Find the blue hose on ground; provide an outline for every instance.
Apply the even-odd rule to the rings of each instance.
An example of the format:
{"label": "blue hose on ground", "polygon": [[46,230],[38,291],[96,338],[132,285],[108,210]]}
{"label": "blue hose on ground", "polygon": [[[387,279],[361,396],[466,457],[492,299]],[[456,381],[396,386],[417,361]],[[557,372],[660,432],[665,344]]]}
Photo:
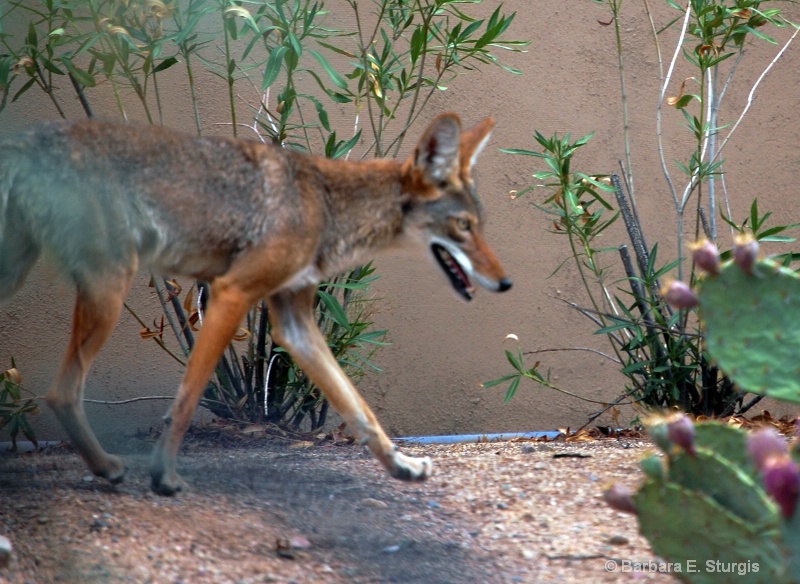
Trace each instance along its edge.
{"label": "blue hose on ground", "polygon": [[550,431],[548,432],[495,433],[481,434],[445,435],[404,437],[395,438],[394,441],[403,444],[450,444],[473,443],[480,443],[506,441],[518,439],[533,439],[545,437],[549,439],[554,439],[562,433],[555,431]]}

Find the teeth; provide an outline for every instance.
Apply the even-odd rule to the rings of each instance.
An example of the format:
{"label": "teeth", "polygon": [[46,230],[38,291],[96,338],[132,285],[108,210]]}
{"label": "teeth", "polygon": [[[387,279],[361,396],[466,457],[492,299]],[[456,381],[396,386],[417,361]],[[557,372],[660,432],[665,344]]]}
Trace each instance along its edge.
{"label": "teeth", "polygon": [[475,288],[463,268],[450,251],[438,243],[434,243],[432,250],[443,269],[448,272],[453,285],[458,292],[471,298],[475,292]]}

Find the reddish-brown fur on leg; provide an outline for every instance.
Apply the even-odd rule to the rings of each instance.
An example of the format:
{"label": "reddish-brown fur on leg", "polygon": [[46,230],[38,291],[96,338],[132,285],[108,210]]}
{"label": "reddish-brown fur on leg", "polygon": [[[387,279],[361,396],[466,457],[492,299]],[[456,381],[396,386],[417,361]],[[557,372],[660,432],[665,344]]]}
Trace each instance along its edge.
{"label": "reddish-brown fur on leg", "polygon": [[316,324],[313,311],[313,303],[317,288],[312,286],[295,292],[278,293],[268,299],[273,337],[290,352],[293,358],[320,389],[348,426],[395,478],[407,480],[420,480],[429,476],[433,468],[429,458],[415,459],[400,454],[389,439],[372,411],[345,374],[330,351],[326,341]]}
{"label": "reddish-brown fur on leg", "polygon": [[105,452],[90,429],[82,403],[85,379],[94,359],[113,330],[119,317],[124,300],[128,293],[135,270],[135,266],[118,274],[112,272],[93,283],[93,287],[78,286],[73,321],[72,336],[63,363],[51,388],[46,397],[47,404],[53,409],[76,449],[83,457],[94,474],[104,477],[113,483],[121,481],[124,475],[124,465],[120,459]]}

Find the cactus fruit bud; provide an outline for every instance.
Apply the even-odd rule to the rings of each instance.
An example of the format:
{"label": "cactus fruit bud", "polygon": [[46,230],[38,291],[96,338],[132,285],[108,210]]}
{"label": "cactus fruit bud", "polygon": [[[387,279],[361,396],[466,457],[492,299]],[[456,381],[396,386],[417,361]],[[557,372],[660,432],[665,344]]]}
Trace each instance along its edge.
{"label": "cactus fruit bud", "polygon": [[766,427],[755,431],[750,434],[747,441],[748,451],[757,469],[763,472],[767,462],[771,457],[788,455],[789,451],[787,441],[774,429],[770,427]]}
{"label": "cactus fruit bud", "polygon": [[694,263],[702,270],[712,275],[718,275],[720,267],[720,256],[719,251],[716,245],[707,239],[702,239],[691,246]]}
{"label": "cactus fruit bud", "polygon": [[674,280],[661,288],[661,293],[668,304],[678,309],[686,309],[698,306],[698,299],[695,293],[690,286],[683,282]]}
{"label": "cactus fruit bud", "polygon": [[762,471],[762,477],[765,490],[778,504],[784,517],[788,519],[793,517],[797,505],[798,495],[800,495],[800,467],[787,455],[773,456],[768,458]]}
{"label": "cactus fruit bud", "polygon": [[677,446],[693,457],[697,454],[695,446],[695,429],[692,420],[683,413],[673,413],[667,416],[654,416],[645,421],[648,433],[655,444],[668,456],[672,456],[678,452]]}
{"label": "cactus fruit bud", "polygon": [[606,503],[613,509],[619,511],[636,515],[638,514],[638,510],[633,499],[631,491],[627,488],[617,484],[615,484],[603,491],[603,497]]}
{"label": "cactus fruit bud", "polygon": [[734,263],[743,271],[748,274],[752,274],[754,266],[758,258],[759,249],[759,245],[752,235],[748,234],[742,234],[734,239],[733,255]]}
{"label": "cactus fruit bud", "polygon": [[684,449],[689,455],[694,456],[697,454],[694,443],[695,437],[695,430],[694,425],[690,418],[681,414],[669,420],[667,427],[667,435],[670,441]]}

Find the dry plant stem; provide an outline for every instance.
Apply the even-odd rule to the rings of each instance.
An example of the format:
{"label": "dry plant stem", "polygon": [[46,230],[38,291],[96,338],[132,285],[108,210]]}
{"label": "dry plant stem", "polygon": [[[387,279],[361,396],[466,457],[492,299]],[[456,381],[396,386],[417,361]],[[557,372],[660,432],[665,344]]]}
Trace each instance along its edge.
{"label": "dry plant stem", "polygon": [[600,410],[591,414],[590,415],[587,420],[582,426],[575,430],[576,433],[584,429],[609,410],[619,405],[627,405],[636,403],[642,400],[635,400],[628,402],[623,402],[634,393],[642,390],[642,387],[636,387],[631,389],[630,389],[621,395],[612,402],[607,404]]}
{"label": "dry plant stem", "polygon": [[666,77],[662,75],[662,84],[656,111],[658,147],[663,173],[670,189],[676,209],[680,208],[680,204],[675,187],[668,169],[664,152],[663,139],[662,109],[667,89],[670,83],[677,59],[686,34],[691,13],[691,5],[689,2],[684,18],[683,23],[678,41],[667,71]]}
{"label": "dry plant stem", "polygon": [[619,176],[613,173],[611,179],[616,199],[635,253],[641,277],[646,278],[649,261],[649,253],[639,224],[636,220],[625,196]]}
{"label": "dry plant stem", "polygon": [[[739,51],[717,99],[716,108],[718,112],[734,76],[746,52],[744,49]],[[726,216],[730,217],[732,216],[726,183],[725,172],[719,174],[719,180],[722,187],[723,196],[723,200],[725,207]],[[714,237],[711,236],[711,232],[710,227],[706,229],[706,235],[711,241],[715,241],[718,234],[716,228],[714,231]],[[716,210],[709,209],[710,213],[714,216],[714,221],[716,225]],[[734,228],[729,226],[731,238],[734,238]],[[717,152],[715,136],[715,143],[711,152]],[[716,183],[716,176],[711,176],[714,186]],[[715,115],[715,123],[719,116]]]}
{"label": "dry plant stem", "polygon": [[188,356],[190,348],[181,333],[181,329],[175,321],[171,312],[168,308],[168,294],[164,287],[163,283],[157,275],[151,273],[151,278],[162,308],[162,310],[166,317],[175,337],[176,337],[184,354]]}
{"label": "dry plant stem", "polygon": [[70,72],[69,74],[69,78],[76,93],[78,97],[82,107],[88,118],[93,118],[94,116],[91,106],[86,96],[82,86],[75,78]]}
{"label": "dry plant stem", "polygon": [[177,295],[172,292],[172,284],[164,277],[163,281],[169,294],[170,303],[178,320],[178,324],[184,336],[186,343],[190,350],[194,345],[194,340],[191,325]]}
{"label": "dry plant stem", "polygon": [[107,405],[123,405],[131,403],[143,401],[164,400],[174,401],[175,397],[174,395],[170,396],[143,396],[122,400],[110,401],[106,400],[86,399],[83,400],[84,403],[89,403]]}
{"label": "dry plant stem", "polygon": [[[166,346],[162,339],[157,336],[153,337],[153,339],[159,346],[162,349],[182,366],[186,367],[186,361],[180,357]],[[142,318],[125,302],[123,305],[126,310],[131,314],[144,329],[148,329],[148,326]]]}
{"label": "dry plant stem", "polygon": [[[619,249],[621,259],[633,293],[636,300],[636,305],[644,322],[648,337],[655,340],[650,345],[655,352],[660,362],[667,361],[664,347],[658,340],[658,333],[651,309],[641,300],[646,294],[640,280],[636,277],[630,255],[625,245],[621,245]],[[671,371],[667,370],[665,373],[670,379],[672,376]],[[641,355],[641,360],[646,360],[646,355]],[[664,333],[665,337],[669,337],[669,333]],[[654,287],[659,288],[656,284]]]}
{"label": "dry plant stem", "polygon": [[618,66],[619,76],[621,88],[621,97],[623,121],[623,128],[624,146],[626,166],[625,175],[626,184],[628,185],[632,206],[635,214],[638,215],[636,206],[635,193],[633,179],[632,160],[630,140],[630,122],[628,108],[628,98],[626,82],[625,78],[624,55],[620,25],[619,12],[621,8],[622,0],[610,0],[610,5],[614,18],[615,35],[617,48]]}
{"label": "dry plant stem", "polygon": [[619,365],[623,364],[617,358],[613,356],[596,349],[588,347],[565,347],[563,348],[551,348],[527,351],[522,354],[527,355],[533,355],[552,352],[562,352],[583,351],[593,353],[603,357]]}
{"label": "dry plant stem", "polygon": [[676,210],[678,265],[678,279],[683,280],[683,206],[677,195],[676,190],[667,166],[664,150],[662,120],[662,109],[667,89],[670,83],[677,59],[681,51],[692,11],[690,2],[687,6],[681,30],[666,76],[663,76],[661,89],[656,112],[658,148],[663,172],[671,193]]}
{"label": "dry plant stem", "polygon": [[795,27],[795,31],[757,79],[749,92],[747,102],[740,115],[729,131],[719,148],[712,159],[712,162],[718,158],[748,112],[755,100],[755,92],[765,77],[783,55],[800,32],[800,28]]}
{"label": "dry plant stem", "polygon": [[[709,151],[713,157],[716,150],[718,119],[718,115],[721,98],[717,94],[717,85],[719,70],[719,66],[715,65],[709,75],[709,90],[708,94],[709,104],[708,116],[709,130]],[[708,177],[708,196],[709,222],[707,231],[709,232],[711,241],[715,242],[717,238],[717,229],[716,214],[717,210],[716,197],[716,179],[713,173]],[[714,91],[710,91],[713,86]]]}

